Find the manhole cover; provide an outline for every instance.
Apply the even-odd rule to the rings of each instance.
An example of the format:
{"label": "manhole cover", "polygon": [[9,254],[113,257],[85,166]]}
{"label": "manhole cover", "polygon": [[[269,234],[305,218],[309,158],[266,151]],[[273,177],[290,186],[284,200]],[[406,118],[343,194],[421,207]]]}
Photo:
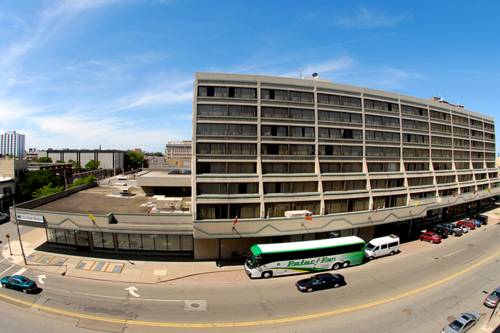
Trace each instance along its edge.
{"label": "manhole cover", "polygon": [[186,300],[185,303],[184,310],[187,311],[206,311],[207,309],[207,302],[203,300]]}

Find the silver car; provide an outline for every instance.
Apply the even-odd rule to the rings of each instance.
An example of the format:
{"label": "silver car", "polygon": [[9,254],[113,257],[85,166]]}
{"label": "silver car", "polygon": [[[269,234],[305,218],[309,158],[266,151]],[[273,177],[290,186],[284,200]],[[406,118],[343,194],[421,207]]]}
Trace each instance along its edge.
{"label": "silver car", "polygon": [[487,296],[483,304],[488,307],[493,308],[494,308],[497,306],[500,299],[500,285],[499,287]]}
{"label": "silver car", "polygon": [[468,313],[463,313],[455,320],[449,324],[449,325],[442,329],[442,333],[460,333],[469,331],[472,327],[476,325],[480,318],[480,314],[476,312],[466,312]]}

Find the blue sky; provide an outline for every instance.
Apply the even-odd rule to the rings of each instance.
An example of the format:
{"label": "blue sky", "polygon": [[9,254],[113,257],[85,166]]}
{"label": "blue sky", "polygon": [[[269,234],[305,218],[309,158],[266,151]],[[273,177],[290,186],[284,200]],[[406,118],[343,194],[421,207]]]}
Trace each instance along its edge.
{"label": "blue sky", "polygon": [[496,117],[500,109],[500,1],[383,1],[265,1],[101,0],[29,1],[4,0],[0,2],[0,130],[17,130],[27,135],[27,147],[48,148],[142,148],[148,151],[162,151],[167,140],[191,138],[191,106],[193,78],[196,71],[207,71],[279,75],[297,77],[319,71],[322,79],[401,93],[426,98],[437,95],[475,111]]}

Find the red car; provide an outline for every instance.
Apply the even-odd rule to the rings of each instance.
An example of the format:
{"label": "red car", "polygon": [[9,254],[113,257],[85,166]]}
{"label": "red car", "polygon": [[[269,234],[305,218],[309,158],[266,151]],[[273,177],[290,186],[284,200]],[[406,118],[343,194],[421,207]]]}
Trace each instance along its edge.
{"label": "red car", "polygon": [[435,243],[436,244],[441,243],[442,238],[437,234],[433,232],[429,231],[426,231],[421,233],[420,238],[421,241],[427,241],[431,243]]}
{"label": "red car", "polygon": [[458,226],[465,226],[469,228],[470,230],[474,230],[476,227],[475,223],[471,221],[462,220],[455,223]]}

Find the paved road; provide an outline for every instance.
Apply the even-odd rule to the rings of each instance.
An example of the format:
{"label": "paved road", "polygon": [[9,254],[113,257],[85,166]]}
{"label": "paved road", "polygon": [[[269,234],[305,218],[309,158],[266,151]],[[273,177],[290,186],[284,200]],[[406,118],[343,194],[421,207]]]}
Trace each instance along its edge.
{"label": "paved road", "polygon": [[[138,298],[126,290],[131,285],[48,275],[39,295],[24,295],[10,290],[0,289],[0,297],[18,298],[25,304],[15,305],[13,299],[0,301],[0,309],[4,315],[0,317],[0,327],[9,327],[11,332],[30,332],[42,316],[45,320],[39,331],[64,332],[86,332],[85,328],[95,331],[112,332],[179,332],[181,328],[147,327],[157,322],[206,324],[211,323],[236,324],[244,327],[204,328],[218,332],[252,332],[256,331],[277,332],[436,332],[446,324],[449,317],[466,310],[476,310],[487,313],[488,309],[482,306],[483,290],[490,290],[500,284],[500,225],[489,225],[460,238],[450,238],[439,245],[418,242],[406,253],[379,259],[362,266],[352,267],[341,272],[349,284],[340,289],[304,294],[297,292],[293,283],[304,276],[293,276],[263,280],[249,280],[245,284],[226,281],[207,283],[187,280],[157,285],[135,285]],[[64,310],[73,313],[85,313],[87,318],[71,319],[59,314],[41,314],[38,308]],[[20,269],[4,259],[0,261],[0,275],[16,273]],[[31,268],[22,273],[36,279],[41,273]],[[100,318],[118,318],[116,323],[96,321]],[[199,332],[201,328],[187,327],[185,331]],[[130,321],[143,321],[140,325],[129,325]],[[372,308],[358,309],[372,303]],[[386,302],[392,296],[397,300]],[[403,297],[409,291],[414,294]],[[330,312],[346,311],[341,314]]]}

